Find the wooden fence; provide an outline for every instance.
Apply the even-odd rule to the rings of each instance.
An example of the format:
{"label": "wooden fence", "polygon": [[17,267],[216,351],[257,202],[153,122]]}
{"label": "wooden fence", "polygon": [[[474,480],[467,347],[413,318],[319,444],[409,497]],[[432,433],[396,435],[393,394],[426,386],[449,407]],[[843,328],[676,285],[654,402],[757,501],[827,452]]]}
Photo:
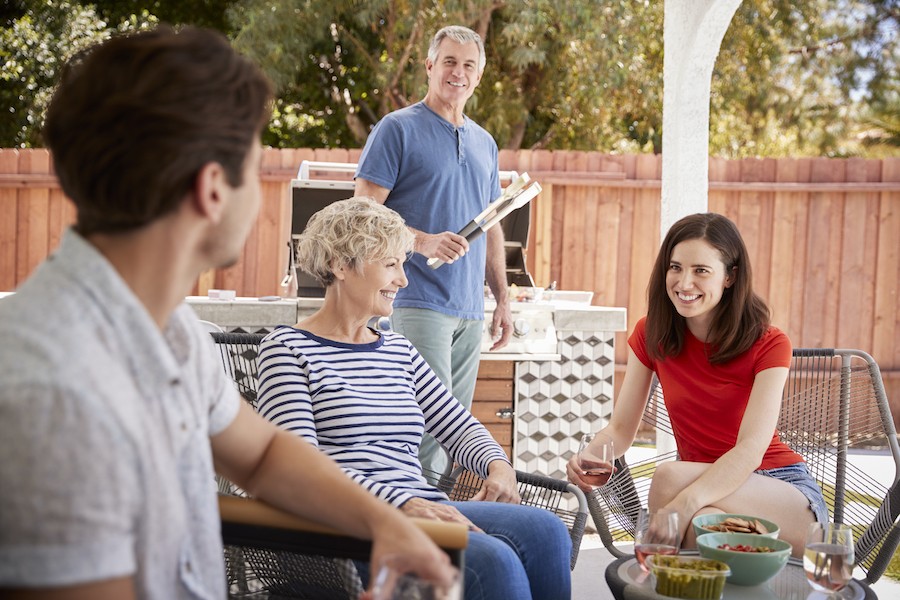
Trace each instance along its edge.
{"label": "wooden fence", "polygon": [[[896,415],[900,415],[900,186],[900,158],[879,160],[814,158],[810,159],[778,159],[710,160],[709,209],[729,216],[741,229],[751,254],[756,289],[772,306],[775,324],[787,332],[795,346],[860,348],[872,354],[883,368]],[[526,262],[538,286],[556,281],[560,289],[593,290],[594,304],[628,307],[629,330],[646,309],[646,285],[659,242],[661,157],[652,155],[611,155],[581,152],[501,151],[501,170],[527,171],[545,190],[532,204],[532,224]],[[13,290],[58,243],[61,232],[73,221],[74,212],[57,185],[46,150],[0,150],[0,290]],[[356,162],[360,150],[292,150],[266,150],[261,177],[264,198],[258,222],[236,267],[202,275],[194,291],[204,294],[210,287],[232,289],[245,296],[276,295],[286,264],[290,214],[289,186],[302,160]],[[617,340],[617,365],[625,364],[625,334]]]}

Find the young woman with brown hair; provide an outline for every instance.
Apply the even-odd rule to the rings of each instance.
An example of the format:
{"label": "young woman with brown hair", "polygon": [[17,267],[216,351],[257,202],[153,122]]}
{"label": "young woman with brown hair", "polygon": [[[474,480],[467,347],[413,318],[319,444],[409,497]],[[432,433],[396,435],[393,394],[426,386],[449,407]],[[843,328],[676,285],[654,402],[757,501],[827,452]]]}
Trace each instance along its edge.
{"label": "young woman with brown hair", "polygon": [[[619,456],[634,442],[654,373],[660,381],[680,460],[661,463],[653,476],[648,501],[651,510],[666,509],[677,511],[685,546],[693,546],[692,519],[697,515],[716,512],[752,514],[773,521],[781,526],[781,537],[793,544],[795,556],[802,553],[807,527],[814,520],[827,521],[827,510],[819,487],[811,477],[802,458],[779,440],[776,427],[792,352],[790,341],[784,333],[771,325],[768,305],[752,290],[752,275],[748,253],[735,224],[714,212],[688,216],[675,223],[666,236],[655,263],[648,288],[648,315],[639,321],[629,339],[629,354],[625,376],[610,422],[602,432],[612,438]],[[586,491],[590,489],[574,457],[566,466],[569,479]]]}

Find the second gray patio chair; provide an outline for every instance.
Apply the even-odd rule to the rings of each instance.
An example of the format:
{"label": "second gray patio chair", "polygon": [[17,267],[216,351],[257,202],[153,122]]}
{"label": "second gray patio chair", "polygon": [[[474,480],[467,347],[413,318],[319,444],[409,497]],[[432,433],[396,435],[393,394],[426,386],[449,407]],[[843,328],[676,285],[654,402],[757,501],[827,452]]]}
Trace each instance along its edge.
{"label": "second gray patio chair", "polygon": [[[805,459],[810,471],[821,486],[833,521],[851,524],[854,530],[856,562],[866,574],[866,581],[873,584],[884,573],[900,541],[900,484],[900,449],[879,367],[872,357],[859,350],[831,349],[794,349],[789,378],[785,388],[778,427],[782,440]],[[653,472],[660,462],[677,459],[675,451],[630,465],[620,459],[617,463],[618,470],[608,484],[587,495],[592,518],[606,548],[617,557],[628,555],[615,543],[633,540],[637,511],[645,504]],[[873,448],[888,449],[894,468],[893,480],[887,487],[847,460],[850,448],[859,449]],[[644,413],[644,421],[662,430],[671,432],[660,386],[654,385]]]}

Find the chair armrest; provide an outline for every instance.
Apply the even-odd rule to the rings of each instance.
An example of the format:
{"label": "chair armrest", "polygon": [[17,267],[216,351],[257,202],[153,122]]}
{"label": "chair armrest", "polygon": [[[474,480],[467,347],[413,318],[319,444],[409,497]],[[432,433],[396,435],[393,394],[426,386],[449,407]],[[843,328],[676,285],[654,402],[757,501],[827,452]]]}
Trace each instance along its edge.
{"label": "chair armrest", "polygon": [[[526,500],[523,494],[523,502],[528,504],[546,509],[557,514],[567,526],[572,543],[572,549],[570,567],[574,569],[577,559],[588,515],[588,505],[586,496],[578,487],[568,481],[538,474],[528,473],[516,470],[517,481],[520,485],[520,495],[524,492],[522,486],[528,486],[533,489],[542,489],[548,491],[539,493],[537,497]],[[569,511],[562,500],[565,493],[571,494],[577,499],[578,507],[576,512]]]}
{"label": "chair armrest", "polygon": [[532,474],[516,470],[516,477],[518,482],[543,487],[557,491],[564,492],[568,491],[568,487],[570,484],[566,481],[538,474]]}
{"label": "chair armrest", "polygon": [[588,505],[586,496],[582,490],[575,485],[565,480],[558,479],[544,475],[528,473],[516,470],[517,483],[540,487],[559,492],[570,493],[576,498],[579,505],[578,512],[586,516],[588,513]]}
{"label": "chair armrest", "polygon": [[[235,524],[305,532],[343,538],[349,537],[333,528],[290,514],[258,500],[231,496],[218,496],[220,514],[223,524]],[[465,550],[468,539],[468,528],[463,524],[444,522],[413,518],[413,522],[440,547],[446,550]]]}

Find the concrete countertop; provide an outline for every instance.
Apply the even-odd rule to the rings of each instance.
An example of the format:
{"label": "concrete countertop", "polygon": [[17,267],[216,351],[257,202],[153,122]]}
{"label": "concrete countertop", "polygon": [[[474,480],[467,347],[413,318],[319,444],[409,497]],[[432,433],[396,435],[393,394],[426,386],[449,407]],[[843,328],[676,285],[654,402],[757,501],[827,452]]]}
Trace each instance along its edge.
{"label": "concrete countertop", "polygon": [[[294,324],[302,317],[318,309],[322,302],[321,298],[276,299],[268,300],[240,297],[233,300],[215,300],[202,296],[191,296],[186,299],[198,312],[203,319],[214,322],[224,327],[250,325]],[[553,314],[554,325],[558,331],[625,331],[627,327],[627,310],[622,307],[602,307],[567,301],[558,300],[534,302],[514,302],[510,305],[514,313],[550,309]],[[493,310],[494,302],[490,299],[485,301],[486,311]]]}
{"label": "concrete countertop", "polygon": [[[513,312],[552,309],[554,325],[558,332],[565,331],[600,331],[615,332],[627,330],[627,310],[623,307],[613,307],[593,306],[589,304],[564,300],[553,300],[533,302],[511,302],[511,308]],[[485,302],[486,311],[492,311],[495,306],[494,300],[488,298]]]}
{"label": "concrete countertop", "polygon": [[195,311],[200,319],[212,322],[222,327],[240,327],[269,326],[277,324],[292,325],[298,321],[297,300],[280,298],[269,300],[263,300],[253,297],[240,297],[230,300],[221,300],[211,299],[205,296],[188,296],[186,301]]}
{"label": "concrete countertop", "polygon": [[554,310],[554,323],[558,332],[567,331],[597,331],[618,332],[627,330],[627,310],[623,307],[611,307],[572,305],[565,305],[557,304]]}

